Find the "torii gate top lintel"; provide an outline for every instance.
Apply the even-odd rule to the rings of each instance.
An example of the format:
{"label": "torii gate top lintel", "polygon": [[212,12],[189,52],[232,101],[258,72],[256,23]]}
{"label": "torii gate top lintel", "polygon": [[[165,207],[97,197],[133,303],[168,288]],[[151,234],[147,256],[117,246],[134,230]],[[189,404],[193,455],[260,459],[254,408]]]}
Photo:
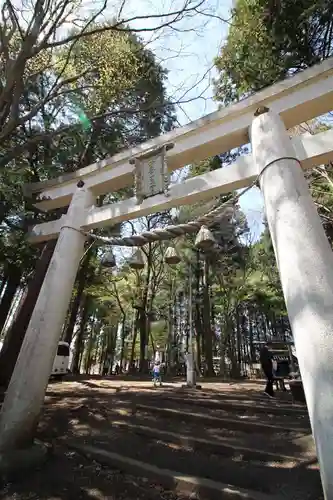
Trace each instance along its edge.
{"label": "torii gate top lintel", "polygon": [[219,154],[249,142],[248,131],[255,111],[258,107],[267,106],[282,117],[287,129],[333,109],[333,57],[321,63],[267,88],[237,103],[203,117],[182,127],[148,141],[134,148],[123,151],[110,158],[98,162],[72,173],[42,182],[25,185],[25,192],[27,196],[37,195],[36,206],[46,211],[68,205],[77,185],[78,180],[83,179],[96,195],[113,191],[129,185],[133,182],[133,165],[129,162],[133,158],[144,155],[169,143],[175,144],[173,148],[166,152],[168,169],[172,171],[194,161],[199,161],[215,154]]}

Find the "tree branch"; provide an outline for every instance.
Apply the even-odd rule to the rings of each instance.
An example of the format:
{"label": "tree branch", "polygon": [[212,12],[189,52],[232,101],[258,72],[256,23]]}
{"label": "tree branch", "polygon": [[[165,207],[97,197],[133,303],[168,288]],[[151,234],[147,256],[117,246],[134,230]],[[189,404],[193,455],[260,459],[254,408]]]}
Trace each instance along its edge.
{"label": "tree branch", "polygon": [[[205,0],[199,0],[193,7],[186,7],[191,4],[191,0],[186,0],[182,9],[177,10],[167,13],[160,14],[142,15],[130,17],[126,19],[119,20],[115,24],[111,25],[102,26],[89,31],[85,31],[91,23],[90,21],[82,30],[80,33],[74,34],[50,44],[47,43],[41,44],[36,48],[36,53],[43,49],[57,47],[65,45],[73,41],[87,36],[91,36],[97,34],[107,31],[117,31],[134,32],[136,33],[157,31],[169,26],[181,20],[186,15],[190,13],[197,13],[197,10],[204,4]],[[171,18],[171,20],[162,23],[155,27],[137,28],[130,27],[129,24],[135,21],[142,20],[152,19]]]}

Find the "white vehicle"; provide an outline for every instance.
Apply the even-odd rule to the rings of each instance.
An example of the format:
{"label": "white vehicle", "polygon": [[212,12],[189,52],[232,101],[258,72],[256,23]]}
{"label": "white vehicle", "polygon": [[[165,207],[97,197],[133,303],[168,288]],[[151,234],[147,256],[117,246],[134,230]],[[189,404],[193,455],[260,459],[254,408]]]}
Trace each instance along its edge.
{"label": "white vehicle", "polygon": [[61,377],[65,376],[68,372],[69,366],[69,362],[70,348],[68,342],[59,341],[58,346],[57,353],[55,357],[53,366],[51,374],[52,377]]}

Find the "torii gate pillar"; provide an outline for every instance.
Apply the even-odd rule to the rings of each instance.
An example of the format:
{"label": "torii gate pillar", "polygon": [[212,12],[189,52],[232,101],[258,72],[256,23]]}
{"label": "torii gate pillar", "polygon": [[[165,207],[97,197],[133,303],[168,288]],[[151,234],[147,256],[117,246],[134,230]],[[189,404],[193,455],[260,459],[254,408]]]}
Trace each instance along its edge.
{"label": "torii gate pillar", "polygon": [[282,157],[295,157],[295,152],[282,120],[279,116],[269,111],[256,117],[253,121],[251,129],[251,138],[254,159],[258,168],[258,173],[262,172],[260,183],[264,198],[267,219],[275,253],[284,295],[294,339],[313,433],[316,445],[325,499],[329,500],[333,499],[333,259],[333,254],[310,194],[302,169],[297,161]]}
{"label": "torii gate pillar", "polygon": [[83,223],[85,209],[94,203],[94,198],[90,190],[84,187],[84,183],[80,181],[71,201],[67,214],[64,218],[64,226],[61,230],[57,244],[46,275],[25,336],[5,398],[0,415],[0,459],[1,453],[26,447],[31,444],[44,398],[46,389],[54,360],[63,323],[65,319],[78,267],[83,251],[86,238],[82,233],[66,226],[79,229]]}

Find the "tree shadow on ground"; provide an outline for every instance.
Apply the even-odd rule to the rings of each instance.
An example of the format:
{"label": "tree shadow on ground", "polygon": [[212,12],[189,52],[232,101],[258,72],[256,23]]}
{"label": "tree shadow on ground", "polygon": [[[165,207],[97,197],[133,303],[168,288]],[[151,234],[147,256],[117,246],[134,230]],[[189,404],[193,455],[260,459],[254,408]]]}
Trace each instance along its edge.
{"label": "tree shadow on ground", "polygon": [[[212,405],[207,407],[208,401],[203,401],[203,405],[195,399],[168,398],[163,394],[136,394],[132,392],[124,393],[108,393],[92,391],[81,391],[77,394],[48,392],[47,402],[44,411],[49,412],[53,408],[67,408],[68,411],[73,412],[80,410],[82,404],[87,405],[90,413],[107,412],[113,412],[112,418],[119,418],[121,414],[121,409],[135,408],[136,419],[149,420],[153,423],[167,419],[170,423],[184,419],[196,425],[207,426],[213,428],[227,426],[229,420],[231,428],[237,424],[241,429],[248,424],[266,424],[284,427],[286,430],[284,434],[288,434],[289,426],[293,429],[302,431],[307,428],[310,433],[310,427],[306,412],[297,410],[296,414],[288,415],[288,407],[280,408],[263,403],[259,412],[257,404],[250,406],[243,406],[236,411],[230,403],[225,407],[223,402],[216,407]],[[161,414],[156,417],[156,413]],[[277,427],[276,432],[280,432]]]}
{"label": "tree shadow on ground", "polygon": [[[62,447],[57,447],[50,457],[47,463],[40,468],[25,474],[20,473],[16,479],[5,485],[0,485],[0,499],[5,500],[136,500],[158,500],[162,498],[166,500],[176,500],[174,492],[164,492],[159,486],[152,483],[148,484],[144,478],[137,478],[129,474],[125,474],[118,470],[103,466],[94,460]],[[177,500],[185,500],[185,497],[179,496]]]}
{"label": "tree shadow on ground", "polygon": [[[291,463],[282,465],[278,456],[284,450],[289,457],[299,457],[303,448],[296,442],[285,440],[284,446],[276,450],[276,463],[272,465],[272,458],[248,461],[246,455],[218,453],[214,450],[195,446],[191,437],[204,437],[213,441],[223,438],[238,446],[260,448],[272,440],[270,435],[248,435],[244,432],[234,435],[226,429],[212,426],[199,420],[189,421],[187,414],[189,407],[181,407],[183,414],[178,418],[169,418],[151,413],[139,412],[136,407],[143,403],[170,407],[170,402],[158,396],[152,401],[149,392],[100,391],[86,384],[84,389],[70,391],[64,384],[56,389],[50,385],[38,437],[54,446],[55,452],[44,467],[0,490],[0,497],[4,500],[71,499],[94,500],[107,499],[112,500],[145,498],[153,500],[163,498],[183,498],[180,494],[174,494],[177,489],[176,481],[168,485],[169,492],[158,486],[152,478],[148,481],[117,471],[107,462],[103,468],[98,462],[75,453],[65,446],[72,440],[77,444],[88,444],[119,453],[161,467],[193,475],[234,483],[238,486],[259,490],[263,489],[262,483],[278,492],[284,492],[284,498],[294,500],[317,500],[322,499],[319,474],[311,462],[301,464]],[[127,424],[139,425],[185,435],[186,439],[175,437],[170,441],[157,436],[141,435],[130,430]],[[196,489],[201,498],[213,499],[198,484]],[[275,436],[277,443],[282,440]],[[123,429],[119,422],[126,425]]]}

